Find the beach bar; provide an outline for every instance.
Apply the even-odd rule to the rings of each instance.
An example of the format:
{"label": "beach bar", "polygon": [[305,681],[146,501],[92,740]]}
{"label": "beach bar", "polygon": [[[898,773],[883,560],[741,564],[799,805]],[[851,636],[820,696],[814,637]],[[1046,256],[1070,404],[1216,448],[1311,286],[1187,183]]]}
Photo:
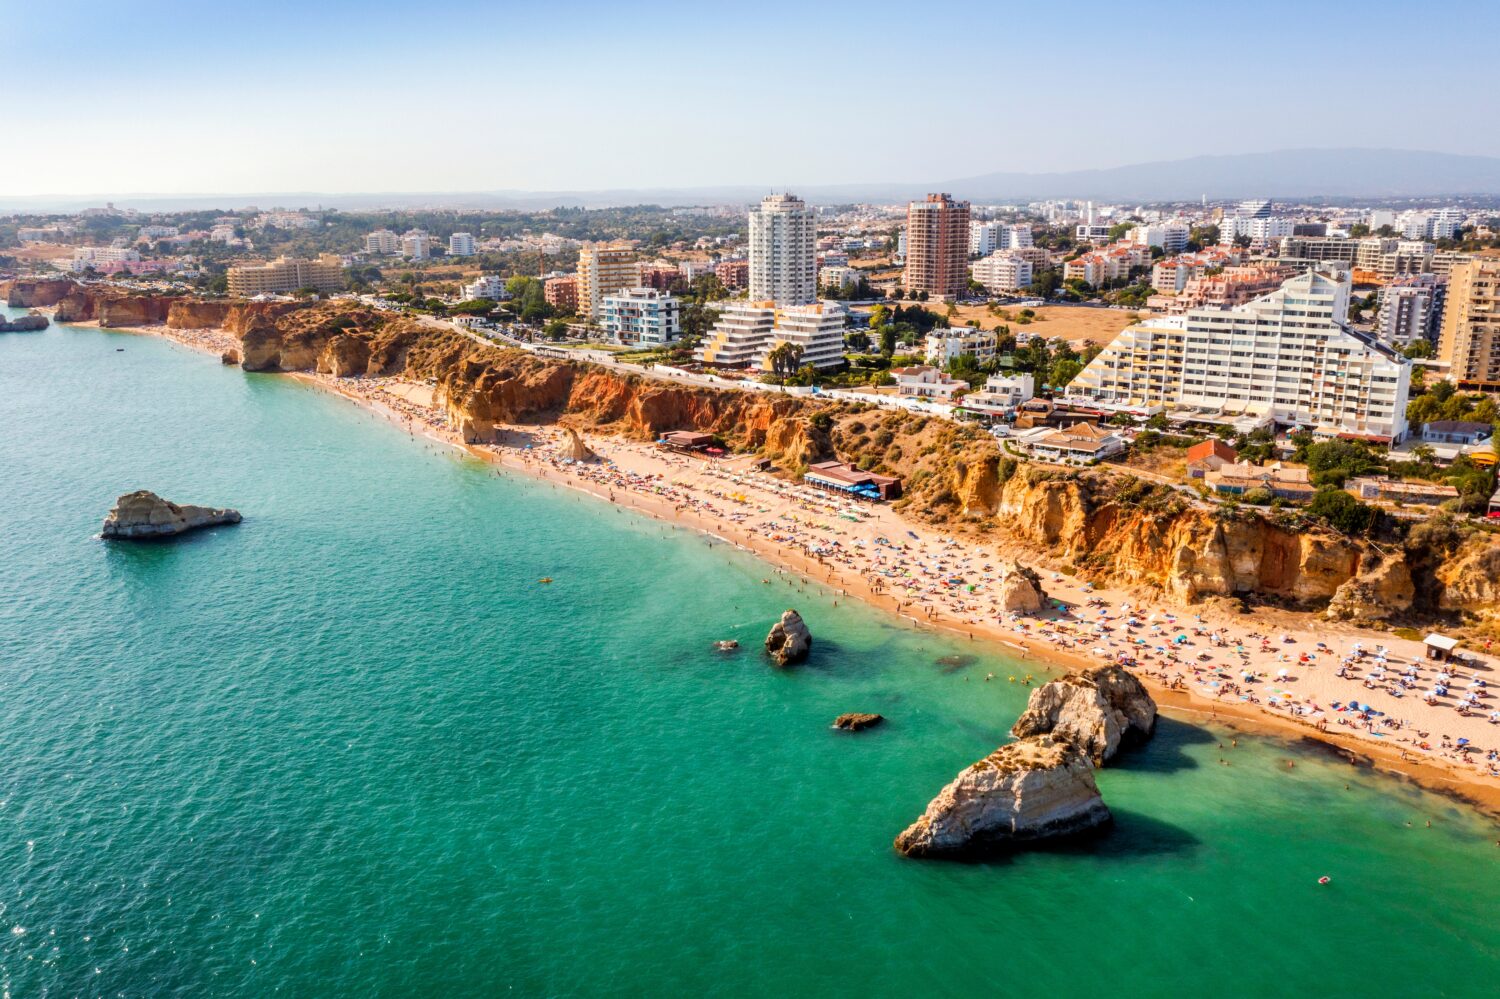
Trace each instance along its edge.
{"label": "beach bar", "polygon": [[876,501],[897,499],[901,494],[901,480],[897,477],[881,475],[864,471],[847,463],[834,460],[812,464],[804,475],[804,482],[815,487],[829,491],[840,492],[856,497]]}
{"label": "beach bar", "polygon": [[1458,644],[1458,639],[1435,633],[1427,635],[1423,642],[1428,659],[1446,662],[1454,658],[1454,652]]}

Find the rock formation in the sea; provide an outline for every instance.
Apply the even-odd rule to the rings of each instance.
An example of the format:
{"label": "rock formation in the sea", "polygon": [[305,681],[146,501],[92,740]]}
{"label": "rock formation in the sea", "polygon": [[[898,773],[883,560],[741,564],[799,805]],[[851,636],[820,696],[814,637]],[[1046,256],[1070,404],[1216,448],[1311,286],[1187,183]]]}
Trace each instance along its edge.
{"label": "rock formation in the sea", "polygon": [[564,429],[566,437],[563,446],[563,455],[575,461],[582,462],[590,462],[598,460],[598,455],[587,446],[577,431],[570,427]]}
{"label": "rock formation in the sea", "polygon": [[242,356],[239,348],[230,347],[221,352],[220,359],[222,364],[228,366],[236,366],[242,364]]}
{"label": "rock formation in the sea", "polygon": [[1108,824],[1113,817],[1099,794],[1090,760],[1069,741],[1042,734],[1008,744],[965,769],[931,801],[923,815],[896,838],[894,847],[904,855],[916,857],[966,857],[1010,849],[1029,843],[1078,835]]}
{"label": "rock formation in the sea", "polygon": [[210,526],[239,523],[242,519],[241,514],[233,509],[174,504],[147,490],[139,490],[121,496],[105,520],[101,531],[103,538],[124,539],[159,539]]}
{"label": "rock formation in the sea", "polygon": [[1002,611],[1028,613],[1042,610],[1047,604],[1047,597],[1042,587],[1041,579],[1036,571],[1017,562],[1006,562],[1000,566],[997,598]]}
{"label": "rock formation in the sea", "polygon": [[770,631],[765,641],[766,649],[778,666],[787,666],[801,661],[807,657],[812,643],[812,637],[800,614],[794,609],[788,609]]}
{"label": "rock formation in the sea", "polygon": [[1048,734],[1072,743],[1096,765],[1101,765],[1114,757],[1120,750],[1143,744],[1154,734],[1157,712],[1156,704],[1136,677],[1122,667],[1110,665],[1068,674],[1058,680],[1050,681],[1032,693],[1027,708],[1012,728],[1012,735],[1021,738]]}
{"label": "rock formation in the sea", "polygon": [[845,713],[837,717],[832,725],[836,729],[850,731],[860,731],[880,724],[885,720],[882,715],[875,713]]}
{"label": "rock formation in the sea", "polygon": [[49,319],[44,315],[35,312],[9,321],[0,318],[0,332],[16,332],[35,331],[45,329],[49,326]]}

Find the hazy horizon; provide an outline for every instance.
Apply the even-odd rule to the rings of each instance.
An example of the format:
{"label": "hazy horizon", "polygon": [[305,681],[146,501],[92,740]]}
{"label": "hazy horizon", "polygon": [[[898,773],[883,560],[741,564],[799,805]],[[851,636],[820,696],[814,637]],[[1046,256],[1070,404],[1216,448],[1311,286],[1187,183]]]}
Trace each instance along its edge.
{"label": "hazy horizon", "polygon": [[[1306,96],[1302,88],[1213,84],[1244,73],[1287,82],[1348,69],[1388,47],[1397,22],[1404,51],[1441,52],[1457,37],[1495,37],[1500,11],[1434,0],[1417,19],[1390,0],[1306,5],[1269,0],[1248,25],[1237,8],[1211,9],[1169,0],[1150,12],[1079,0],[1064,30],[1050,10],[1009,0],[988,4],[938,0],[914,20],[894,3],[768,4],[749,10],[654,2],[624,8],[590,1],[554,8],[431,0],[414,19],[406,6],[333,0],[314,8],[269,0],[231,30],[179,0],[140,9],[65,0],[43,7],[2,0],[9,28],[10,134],[41,145],[6,158],[0,197],[213,196],[237,192],[379,194],[741,187],[770,189],[933,181],[996,172],[1050,173],[1290,148],[1417,147],[1462,155],[1500,156],[1500,135],[1475,125],[1488,119],[1475,97],[1491,91],[1481,59],[1442,62],[1439,89],[1410,87],[1405,74],[1364,72],[1359,85]],[[1401,142],[1378,122],[1422,122],[1421,141]]]}

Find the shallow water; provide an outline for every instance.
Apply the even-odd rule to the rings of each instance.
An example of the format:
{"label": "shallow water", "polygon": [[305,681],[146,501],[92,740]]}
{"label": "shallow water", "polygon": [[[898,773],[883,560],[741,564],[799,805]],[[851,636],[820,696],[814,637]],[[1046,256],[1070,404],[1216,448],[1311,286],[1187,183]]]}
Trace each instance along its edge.
{"label": "shallow water", "polygon": [[[250,375],[160,339],[59,327],[0,339],[0,976],[10,995],[605,994],[1141,994],[1490,996],[1500,965],[1496,828],[1446,800],[1265,737],[1220,750],[1224,732],[1167,720],[1153,745],[1099,778],[1118,827],[1100,843],[972,865],[901,860],[890,841],[956,771],[1002,742],[1028,691],[1005,680],[1026,670],[970,643],[921,633],[811,588],[801,593],[752,557],[579,495],[508,475],[401,432],[343,400],[277,376]],[[243,510],[246,522],[158,545],[105,544],[93,536],[116,495],[133,488]],[[817,637],[810,664],[778,673],[755,648],[785,606],[799,607]],[[834,715],[879,710],[889,724],[857,736],[829,730]],[[710,645],[731,636],[745,647],[726,656]]]}

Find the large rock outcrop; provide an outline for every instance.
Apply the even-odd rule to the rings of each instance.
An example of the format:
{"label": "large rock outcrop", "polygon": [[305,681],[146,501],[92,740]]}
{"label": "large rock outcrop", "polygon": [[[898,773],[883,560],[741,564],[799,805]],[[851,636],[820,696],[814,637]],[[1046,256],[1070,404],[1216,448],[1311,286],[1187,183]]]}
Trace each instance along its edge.
{"label": "large rock outcrop", "polygon": [[209,526],[240,523],[241,513],[232,509],[175,504],[148,490],[139,490],[121,496],[105,520],[101,533],[104,538],[119,539],[162,539]]}
{"label": "large rock outcrop", "polygon": [[1017,562],[1006,562],[1001,565],[997,587],[997,596],[1001,609],[1008,612],[1031,613],[1039,611],[1047,606],[1047,597],[1038,574],[1032,569]]}
{"label": "large rock outcrop", "polygon": [[49,325],[49,319],[44,315],[37,313],[33,313],[8,321],[0,317],[0,332],[16,332],[35,331],[46,329]]}
{"label": "large rock outcrop", "polygon": [[1118,666],[1103,666],[1066,675],[1060,679],[1048,682],[1032,693],[1026,710],[1012,728],[1012,736],[1024,738],[1047,734],[1071,742],[1096,765],[1101,765],[1113,758],[1120,750],[1143,744],[1154,734],[1157,712],[1156,704],[1139,680],[1127,670]]}
{"label": "large rock outcrop", "polygon": [[16,308],[54,308],[62,298],[74,290],[77,286],[71,279],[14,279],[4,289],[4,295],[9,305]]}
{"label": "large rock outcrop", "polygon": [[1365,622],[1377,620],[1389,614],[1405,611],[1412,606],[1416,593],[1416,587],[1406,559],[1398,554],[1382,558],[1371,553],[1366,559],[1366,565],[1359,574],[1342,583],[1331,598],[1325,613],[1326,619]]}
{"label": "large rock outcrop", "polygon": [[808,656],[812,642],[812,635],[798,612],[794,609],[788,609],[771,629],[765,641],[765,648],[777,665],[784,667],[802,661]]}
{"label": "large rock outcrop", "polygon": [[1034,842],[1078,835],[1111,823],[1113,817],[1099,794],[1091,762],[1068,741],[1043,734],[1006,745],[965,769],[930,802],[922,816],[895,839],[895,847],[902,854],[915,857],[965,857],[1018,847]]}
{"label": "large rock outcrop", "polygon": [[859,731],[876,726],[884,722],[884,717],[877,713],[865,713],[853,712],[842,714],[837,717],[833,724],[833,728],[845,731]]}

